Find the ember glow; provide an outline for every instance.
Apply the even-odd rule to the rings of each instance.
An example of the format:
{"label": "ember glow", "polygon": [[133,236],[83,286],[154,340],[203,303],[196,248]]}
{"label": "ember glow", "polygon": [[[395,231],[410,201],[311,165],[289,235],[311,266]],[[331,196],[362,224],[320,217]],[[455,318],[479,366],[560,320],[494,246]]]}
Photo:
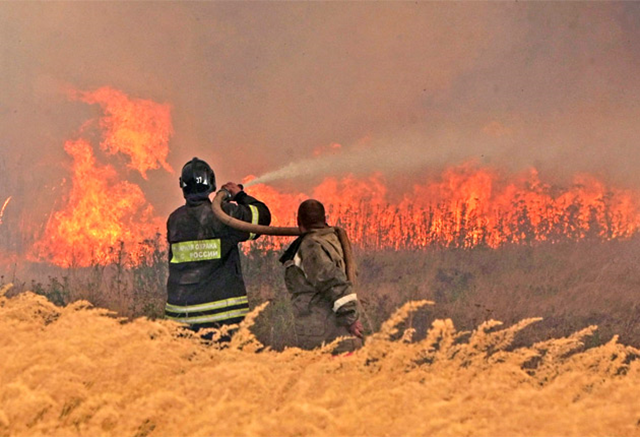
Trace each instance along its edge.
{"label": "ember glow", "polygon": [[[152,240],[162,231],[164,220],[154,215],[153,207],[148,203],[142,190],[138,185],[122,179],[115,167],[98,163],[91,142],[83,137],[65,142],[64,149],[73,159],[71,185],[64,207],[50,216],[42,237],[34,244],[30,259],[48,262],[65,267],[123,262],[133,264],[139,264],[145,255],[145,242]],[[83,101],[100,104],[106,114],[99,121],[103,139],[99,147],[111,154],[122,153],[132,158],[129,167],[136,169],[145,177],[148,170],[160,167],[172,171],[165,159],[168,152],[168,140],[172,130],[168,107],[149,101],[130,99],[121,92],[107,88],[102,88],[92,93],[76,93]]]}
{"label": "ember glow", "polygon": [[351,176],[340,178],[327,178],[307,195],[300,193],[278,193],[271,187],[261,184],[252,185],[251,191],[256,197],[275,200],[271,205],[275,224],[282,226],[293,226],[295,222],[292,217],[301,198],[314,197],[325,204],[330,224],[344,227],[356,245],[367,250],[396,249],[419,249],[433,246],[469,248],[482,245],[494,248],[510,243],[526,244],[543,241],[581,240],[587,238],[605,240],[628,238],[636,233],[640,225],[640,193],[608,186],[590,175],[577,176],[569,187],[557,187],[543,182],[535,170],[511,177],[502,176],[497,170],[467,164],[450,168],[435,179],[419,184],[395,202],[390,198],[384,178],[380,175],[358,178]]}

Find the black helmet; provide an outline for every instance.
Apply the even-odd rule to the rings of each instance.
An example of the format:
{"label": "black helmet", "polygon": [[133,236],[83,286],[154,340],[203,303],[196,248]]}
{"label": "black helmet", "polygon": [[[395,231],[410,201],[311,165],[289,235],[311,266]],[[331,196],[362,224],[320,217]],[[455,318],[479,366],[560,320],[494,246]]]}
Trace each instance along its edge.
{"label": "black helmet", "polygon": [[188,196],[199,195],[207,196],[216,190],[215,177],[214,173],[208,163],[195,157],[191,161],[187,162],[183,167],[180,179],[180,186],[186,199]]}

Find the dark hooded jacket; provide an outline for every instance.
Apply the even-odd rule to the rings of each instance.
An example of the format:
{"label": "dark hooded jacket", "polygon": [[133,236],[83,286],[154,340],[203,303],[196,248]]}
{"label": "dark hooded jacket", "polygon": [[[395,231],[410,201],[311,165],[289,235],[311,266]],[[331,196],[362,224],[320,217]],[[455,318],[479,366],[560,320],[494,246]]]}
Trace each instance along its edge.
{"label": "dark hooded jacket", "polygon": [[[242,276],[238,243],[258,238],[258,235],[235,230],[225,225],[213,215],[211,201],[207,198],[196,200],[187,200],[187,204],[172,212],[167,223],[167,232],[169,247],[169,258],[168,299],[165,310],[166,318],[189,324],[195,328],[213,327],[223,324],[232,324],[240,322],[249,311],[246,289]],[[225,212],[234,218],[255,224],[269,225],[271,220],[270,212],[265,204],[241,191],[233,200],[237,203],[223,202],[222,207]]]}

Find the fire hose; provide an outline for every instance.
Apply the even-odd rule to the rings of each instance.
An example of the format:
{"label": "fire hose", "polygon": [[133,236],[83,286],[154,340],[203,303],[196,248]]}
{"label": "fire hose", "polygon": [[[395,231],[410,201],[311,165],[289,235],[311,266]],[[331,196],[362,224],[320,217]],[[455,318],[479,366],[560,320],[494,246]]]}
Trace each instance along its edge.
{"label": "fire hose", "polygon": [[[237,230],[256,234],[276,236],[300,236],[302,233],[298,227],[280,227],[260,225],[246,222],[229,216],[222,208],[222,202],[229,197],[229,193],[225,190],[220,190],[213,199],[212,204],[212,209],[214,214],[221,222],[230,227]],[[343,250],[344,256],[346,275],[348,280],[355,286],[356,276],[356,265],[354,260],[352,246],[345,230],[339,227],[333,227],[337,235]]]}

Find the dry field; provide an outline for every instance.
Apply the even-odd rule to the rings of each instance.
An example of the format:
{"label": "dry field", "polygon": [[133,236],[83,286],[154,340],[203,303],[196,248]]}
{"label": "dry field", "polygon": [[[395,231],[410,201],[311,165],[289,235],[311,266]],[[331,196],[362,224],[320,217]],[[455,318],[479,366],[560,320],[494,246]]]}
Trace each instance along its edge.
{"label": "dry field", "polygon": [[[357,291],[366,311],[367,319],[365,325],[374,331],[398,308],[408,301],[423,300],[434,301],[435,305],[410,316],[402,327],[415,327],[417,338],[422,338],[434,320],[450,318],[459,330],[472,330],[487,320],[501,320],[507,327],[524,319],[538,317],[543,319],[533,327],[524,330],[513,339],[516,346],[524,346],[552,338],[564,337],[591,325],[597,325],[599,329],[584,341],[590,346],[602,345],[618,334],[621,343],[640,348],[640,236],[629,240],[565,242],[556,244],[508,245],[496,250],[487,248],[357,252],[359,271]],[[257,254],[244,263],[250,299],[255,307],[266,300],[272,302],[257,323],[255,331],[260,341],[279,349],[287,343],[291,317],[277,254]]]}
{"label": "dry field", "polygon": [[166,436],[187,435],[490,435],[574,435],[585,436],[640,435],[640,370],[639,351],[612,340],[598,347],[584,348],[583,341],[595,331],[591,326],[567,337],[542,341],[525,347],[512,347],[513,338],[520,330],[535,330],[536,319],[528,319],[507,327],[487,321],[470,332],[458,332],[449,319],[434,320],[424,338],[411,342],[412,330],[397,330],[410,315],[429,309],[430,302],[420,301],[404,305],[368,341],[364,349],[348,357],[331,357],[328,349],[310,352],[292,349],[276,352],[263,348],[247,328],[264,305],[254,311],[228,348],[220,349],[183,334],[173,323],[143,319],[123,320],[81,301],[59,308],[42,297],[28,292],[7,298],[3,289],[0,298],[0,435]]}

